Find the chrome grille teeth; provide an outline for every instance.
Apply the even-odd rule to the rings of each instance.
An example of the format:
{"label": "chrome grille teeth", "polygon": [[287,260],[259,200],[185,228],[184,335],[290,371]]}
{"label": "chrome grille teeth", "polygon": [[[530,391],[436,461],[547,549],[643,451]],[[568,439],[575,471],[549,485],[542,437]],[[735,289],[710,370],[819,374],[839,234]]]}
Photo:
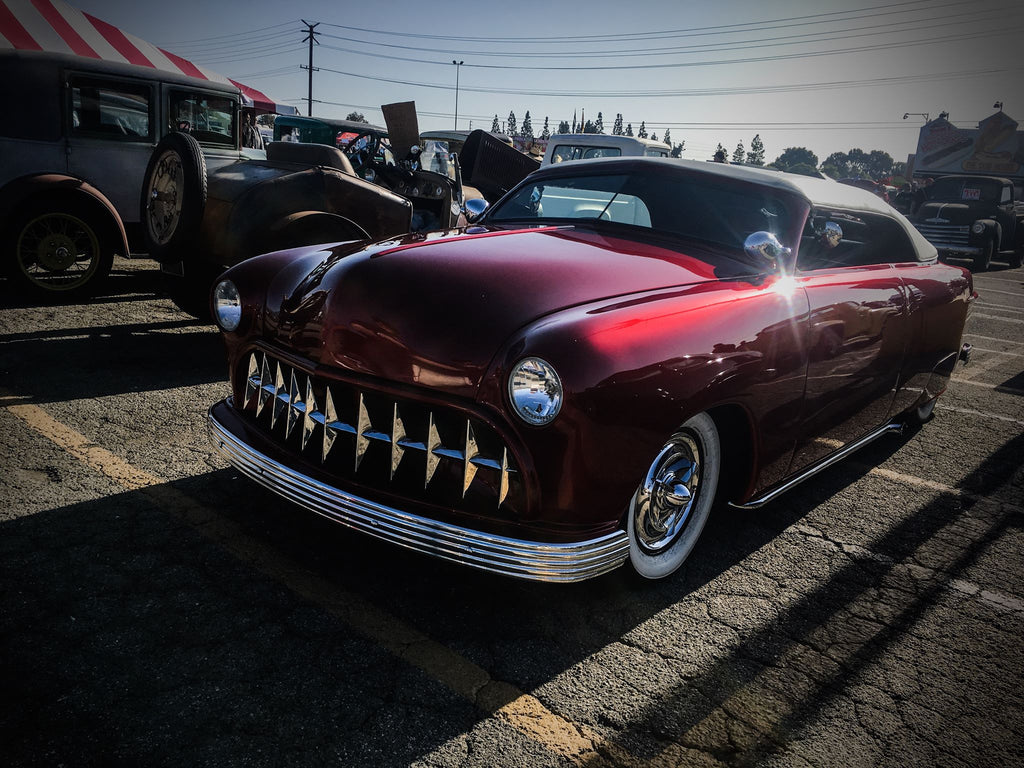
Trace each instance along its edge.
{"label": "chrome grille teeth", "polygon": [[393,412],[391,438],[391,467],[390,478],[392,480],[404,455],[405,449],[403,442],[406,437],[406,433],[404,424],[400,417],[397,402],[393,407]]}
{"label": "chrome grille teeth", "polygon": [[277,361],[274,379],[274,394],[271,415],[271,431],[276,425],[277,420],[284,414],[288,407],[288,392],[285,386],[282,370],[281,363]]}
{"label": "chrome grille teeth", "polygon": [[264,355],[260,369],[260,387],[256,407],[257,418],[265,406],[273,397],[275,393],[270,369],[269,358]]}
{"label": "chrome grille teeth", "polygon": [[252,353],[249,360],[244,399],[244,407],[248,408],[254,403],[254,398],[258,396],[261,390],[261,382],[259,370],[259,365],[257,362],[256,354]]}
{"label": "chrome grille teeth", "polygon": [[466,424],[463,463],[463,490],[462,495],[465,496],[477,471],[477,466],[473,461],[479,456],[479,451],[473,430],[470,422],[467,418]]}
{"label": "chrome grille teeth", "polygon": [[[312,378],[306,378],[306,393],[305,406],[303,414],[303,427],[301,443],[302,450],[304,451],[316,426],[323,423],[323,419],[318,407],[312,385]],[[319,420],[315,419],[314,416],[321,416]]]}
{"label": "chrome grille teeth", "polygon": [[306,404],[302,397],[302,393],[294,370],[291,370],[285,436],[287,440],[295,426],[300,420],[304,420],[306,409]]}
{"label": "chrome grille teeth", "polygon": [[[507,447],[502,447],[500,460],[482,455],[471,420],[467,418],[462,433],[462,449],[444,445],[433,411],[428,411],[425,440],[421,441],[410,437],[396,401],[391,403],[390,428],[387,432],[376,429],[364,393],[358,392],[354,425],[339,417],[332,386],[324,387],[324,407],[321,411],[315,395],[313,378],[262,353],[252,353],[248,362],[244,409],[254,409],[258,418],[265,407],[270,404],[270,431],[288,439],[301,422],[301,450],[305,450],[318,427],[322,428],[320,463],[325,463],[336,443],[338,435],[344,433],[354,436],[353,471],[358,472],[372,442],[386,442],[390,448],[390,479],[394,479],[407,452],[425,453],[424,489],[428,488],[442,460],[459,461],[462,466],[462,498],[466,496],[480,468],[498,473],[497,506],[504,504],[510,490],[510,477],[517,471],[510,463]],[[283,422],[283,430],[278,429],[278,421]]]}

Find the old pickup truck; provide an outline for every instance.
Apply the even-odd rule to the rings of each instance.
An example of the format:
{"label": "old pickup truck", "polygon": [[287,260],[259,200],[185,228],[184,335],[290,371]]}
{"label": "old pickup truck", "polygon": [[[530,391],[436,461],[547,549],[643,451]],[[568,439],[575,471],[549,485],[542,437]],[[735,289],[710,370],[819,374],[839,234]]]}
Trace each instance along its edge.
{"label": "old pickup truck", "polygon": [[973,259],[975,272],[988,269],[993,259],[1007,261],[1011,267],[1020,267],[1024,258],[1024,204],[1020,199],[1020,190],[1008,178],[974,175],[952,175],[940,178],[926,188],[926,199],[911,217],[912,223],[937,249],[941,257],[953,256]]}

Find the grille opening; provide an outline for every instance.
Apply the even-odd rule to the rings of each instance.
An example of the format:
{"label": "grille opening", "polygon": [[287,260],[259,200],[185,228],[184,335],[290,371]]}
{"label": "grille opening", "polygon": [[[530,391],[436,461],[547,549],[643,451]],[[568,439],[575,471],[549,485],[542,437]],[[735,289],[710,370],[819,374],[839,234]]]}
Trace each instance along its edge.
{"label": "grille opening", "polygon": [[245,388],[241,410],[269,439],[313,465],[342,480],[421,502],[500,519],[515,519],[518,510],[523,510],[525,496],[521,476],[501,436],[484,422],[454,408],[436,407],[340,381],[321,379],[259,351],[252,352],[246,362]]}

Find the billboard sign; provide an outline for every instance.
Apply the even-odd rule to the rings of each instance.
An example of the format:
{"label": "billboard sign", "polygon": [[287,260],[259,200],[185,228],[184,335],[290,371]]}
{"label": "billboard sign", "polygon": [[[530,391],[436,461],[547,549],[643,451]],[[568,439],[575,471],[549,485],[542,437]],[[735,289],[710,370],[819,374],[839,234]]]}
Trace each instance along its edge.
{"label": "billboard sign", "polygon": [[1020,178],[1024,177],[1024,132],[1017,131],[1018,123],[1000,111],[979,123],[977,129],[961,129],[943,118],[931,121],[921,128],[917,150],[914,160],[914,175],[919,177],[955,174],[977,174]]}

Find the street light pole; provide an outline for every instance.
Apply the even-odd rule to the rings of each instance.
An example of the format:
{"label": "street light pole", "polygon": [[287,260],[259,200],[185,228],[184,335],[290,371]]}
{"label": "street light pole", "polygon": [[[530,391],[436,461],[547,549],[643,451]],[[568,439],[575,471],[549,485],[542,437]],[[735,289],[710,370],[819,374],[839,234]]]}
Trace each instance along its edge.
{"label": "street light pole", "polygon": [[455,103],[455,131],[458,127],[458,106],[459,84],[459,75],[460,69],[464,62],[465,61],[460,61],[452,60],[452,64],[456,66],[456,80]]}

